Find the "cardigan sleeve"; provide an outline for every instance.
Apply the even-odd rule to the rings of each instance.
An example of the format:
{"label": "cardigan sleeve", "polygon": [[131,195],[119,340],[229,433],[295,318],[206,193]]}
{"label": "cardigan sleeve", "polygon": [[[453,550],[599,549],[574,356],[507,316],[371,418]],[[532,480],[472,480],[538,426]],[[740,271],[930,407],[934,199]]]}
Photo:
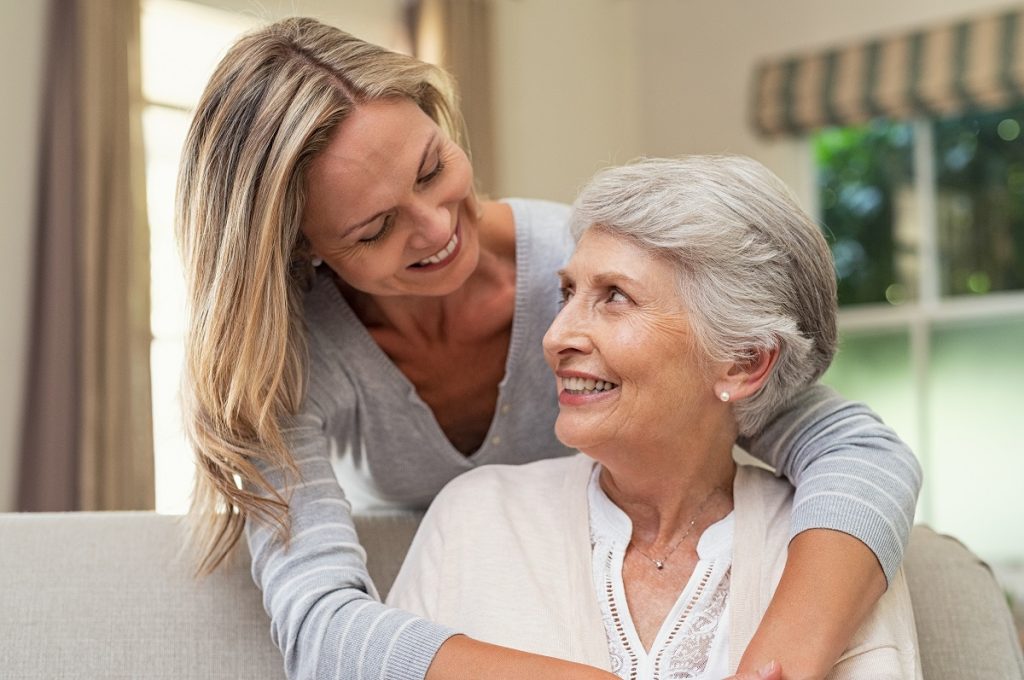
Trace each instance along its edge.
{"label": "cardigan sleeve", "polygon": [[742,443],[752,455],[773,467],[778,475],[785,476],[796,488],[790,532],[790,538],[808,529],[823,528],[838,530],[858,538],[877,556],[889,584],[899,569],[912,525],[916,503],[922,481],[921,468],[909,447],[864,404],[847,401],[827,386],[814,385],[803,392],[753,439]]}
{"label": "cardigan sleeve", "polygon": [[294,419],[286,434],[301,477],[297,484],[290,484],[281,470],[260,468],[266,479],[288,499],[292,533],[287,544],[278,539],[274,528],[251,519],[246,523],[246,535],[252,557],[252,575],[263,594],[264,606],[271,619],[271,636],[283,654],[287,677],[348,680],[375,678],[383,680],[422,680],[439,647],[455,632],[411,614],[381,604],[366,568],[366,555],[354,528],[350,505],[336,479],[328,456],[329,445],[320,416],[308,412]]}

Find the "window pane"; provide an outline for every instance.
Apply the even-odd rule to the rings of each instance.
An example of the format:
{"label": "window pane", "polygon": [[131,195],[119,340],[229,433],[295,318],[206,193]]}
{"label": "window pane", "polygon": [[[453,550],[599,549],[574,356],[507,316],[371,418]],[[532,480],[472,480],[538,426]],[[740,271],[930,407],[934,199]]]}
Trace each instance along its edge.
{"label": "window pane", "polygon": [[840,304],[883,303],[899,304],[916,296],[916,244],[918,231],[915,216],[915,196],[913,182],[913,137],[911,124],[879,120],[863,126],[827,129],[813,137],[812,144],[818,170],[818,186],[823,219],[836,264]]}
{"label": "window pane", "polygon": [[836,389],[848,399],[865,402],[910,445],[913,450],[920,453],[918,444],[915,394],[908,332],[904,330],[897,331],[847,332],[841,334],[840,349],[832,365],[821,381]]}
{"label": "window pane", "polygon": [[185,292],[184,279],[173,228],[175,187],[180,154],[190,121],[190,114],[172,109],[148,105],[143,112],[143,127],[145,144],[148,215],[150,230],[151,304],[151,330],[156,339],[182,338],[185,318]]}
{"label": "window pane", "polygon": [[143,95],[147,101],[185,108],[194,108],[217,63],[237,37],[257,24],[255,18],[221,10],[184,0],[148,0],[142,4],[141,30],[142,34],[141,50]]}
{"label": "window pane", "polygon": [[931,392],[928,417],[930,452],[926,482],[931,488],[934,528],[953,534],[986,559],[994,561],[1024,560],[1024,492],[1024,447],[1019,429],[1024,405],[1024,361],[1019,357],[1024,344],[1024,318],[935,329],[930,370]]}
{"label": "window pane", "polygon": [[941,290],[944,295],[984,294],[993,291],[1024,289],[1024,109],[1019,107],[1008,111],[978,114],[939,121],[934,124],[937,186],[937,209],[940,255]]}
{"label": "window pane", "polygon": [[151,302],[151,361],[156,507],[158,512],[176,514],[186,512],[193,471],[191,451],[184,434],[178,396],[183,352],[182,339],[185,317],[185,290],[183,274],[174,235],[173,222],[175,183],[180,154],[190,119],[189,113],[157,106],[147,106],[143,113],[143,127],[146,153],[146,178],[150,228]]}
{"label": "window pane", "polygon": [[183,354],[183,347],[180,339],[168,340],[154,339],[150,347],[152,392],[156,511],[163,514],[183,514],[187,512],[194,473],[194,466],[192,452],[183,432],[179,392]]}

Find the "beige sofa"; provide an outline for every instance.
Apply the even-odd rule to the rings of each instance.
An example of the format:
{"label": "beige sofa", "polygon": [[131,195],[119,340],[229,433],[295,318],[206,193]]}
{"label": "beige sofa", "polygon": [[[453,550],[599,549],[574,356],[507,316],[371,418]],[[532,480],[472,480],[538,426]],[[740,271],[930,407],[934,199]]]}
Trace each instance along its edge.
{"label": "beige sofa", "polygon": [[[0,514],[0,679],[117,679],[284,678],[281,658],[269,637],[269,622],[248,572],[248,560],[243,550],[229,567],[204,580],[192,580],[181,547],[182,528],[178,519],[147,513],[81,513],[73,514]],[[927,680],[1024,679],[1024,665],[1006,603],[987,568],[955,541],[919,526],[914,531],[906,563]],[[415,514],[360,516],[356,525],[369,556],[369,569],[382,593],[389,589],[419,519]]]}

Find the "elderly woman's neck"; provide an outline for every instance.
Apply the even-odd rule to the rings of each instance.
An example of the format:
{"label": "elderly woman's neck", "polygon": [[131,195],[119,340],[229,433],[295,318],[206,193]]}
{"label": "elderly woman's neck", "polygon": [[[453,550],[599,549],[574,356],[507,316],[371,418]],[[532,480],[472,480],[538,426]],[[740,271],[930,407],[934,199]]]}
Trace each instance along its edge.
{"label": "elderly woman's neck", "polygon": [[645,544],[669,542],[693,522],[696,535],[713,522],[719,520],[732,509],[732,488],[736,470],[729,447],[716,446],[714,451],[665,451],[656,456],[632,457],[604,462],[600,480],[602,488],[608,497],[627,514],[633,524],[635,537],[643,537]]}

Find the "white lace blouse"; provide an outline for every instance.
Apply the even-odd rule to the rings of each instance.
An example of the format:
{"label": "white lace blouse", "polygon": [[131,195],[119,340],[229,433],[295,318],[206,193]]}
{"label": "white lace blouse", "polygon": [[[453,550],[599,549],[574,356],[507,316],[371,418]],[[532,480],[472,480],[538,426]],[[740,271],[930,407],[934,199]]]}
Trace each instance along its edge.
{"label": "white lace blouse", "polygon": [[625,680],[672,680],[721,679],[729,674],[729,596],[734,523],[733,513],[707,528],[700,538],[697,548],[699,560],[693,573],[661,627],[649,652],[644,649],[628,610],[622,575],[623,559],[632,534],[632,526],[629,517],[607,497],[598,482],[601,466],[595,464],[588,490],[593,580],[604,623],[613,672]]}

